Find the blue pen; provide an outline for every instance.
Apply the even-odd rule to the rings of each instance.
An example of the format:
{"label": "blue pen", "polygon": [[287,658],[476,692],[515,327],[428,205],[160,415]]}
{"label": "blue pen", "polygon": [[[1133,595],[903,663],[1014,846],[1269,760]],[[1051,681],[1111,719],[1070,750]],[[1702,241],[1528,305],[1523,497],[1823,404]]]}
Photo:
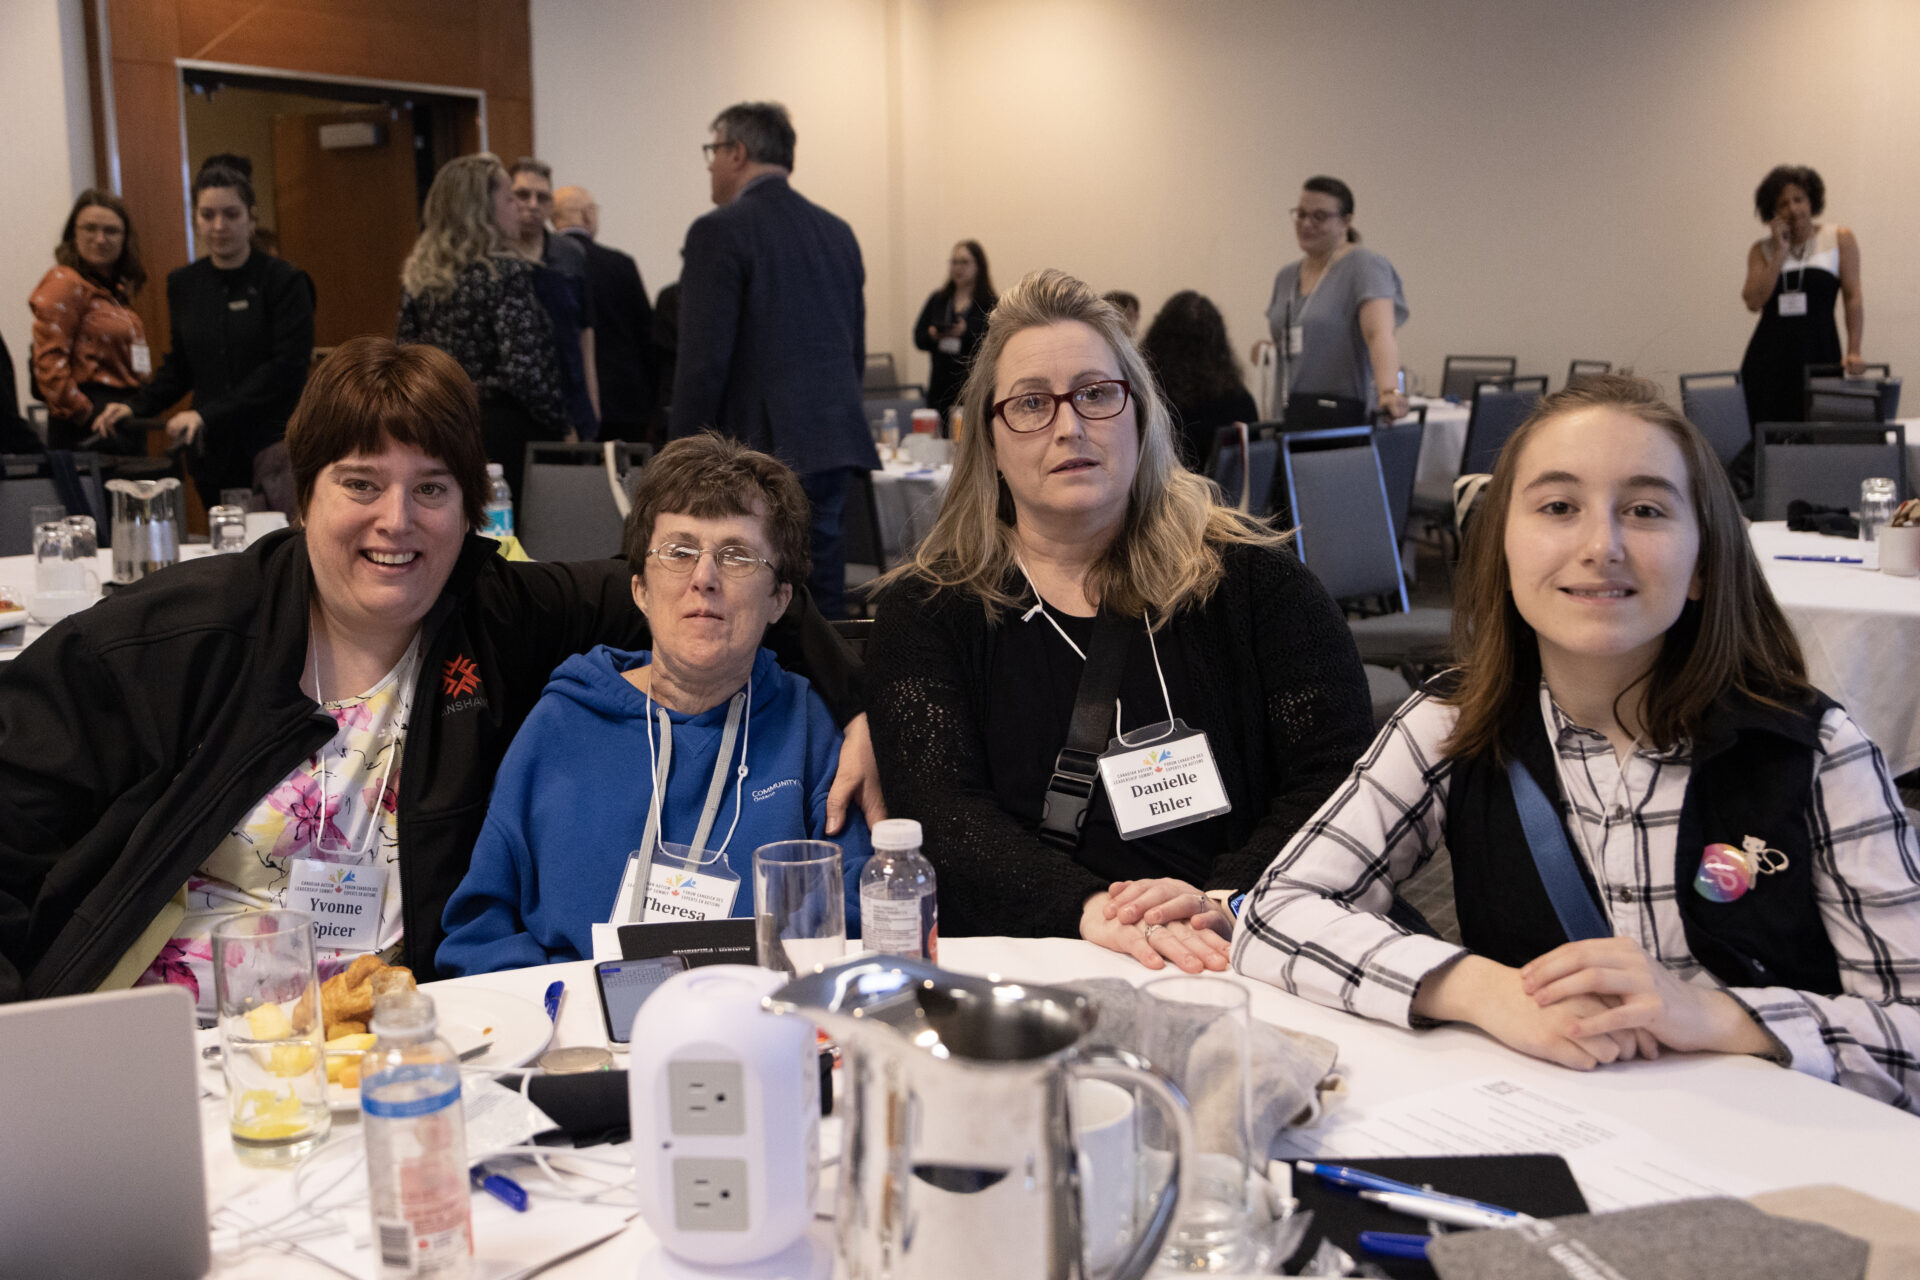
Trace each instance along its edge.
{"label": "blue pen", "polygon": [[1409,1259],[1426,1259],[1428,1246],[1433,1237],[1422,1235],[1375,1231],[1361,1231],[1358,1235],[1358,1242],[1363,1250],[1381,1256]]}
{"label": "blue pen", "polygon": [[1514,1211],[1464,1197],[1450,1195],[1346,1166],[1323,1164],[1298,1159],[1294,1165],[1299,1171],[1310,1174],[1331,1185],[1354,1191],[1364,1190],[1417,1197],[1428,1200],[1446,1202],[1497,1215],[1512,1215]]}
{"label": "blue pen", "polygon": [[1857,557],[1850,557],[1835,555],[1797,555],[1775,554],[1772,559],[1779,561],[1788,561],[1845,564],[1862,564],[1864,559]]}
{"label": "blue pen", "polygon": [[512,1179],[502,1175],[488,1173],[484,1165],[475,1165],[470,1171],[470,1177],[473,1187],[487,1192],[517,1212],[525,1213],[528,1208],[528,1195],[524,1188]]}
{"label": "blue pen", "polygon": [[551,1021],[557,1025],[558,1015],[565,992],[565,983],[560,980],[555,980],[546,989],[543,1000],[545,1010]]}

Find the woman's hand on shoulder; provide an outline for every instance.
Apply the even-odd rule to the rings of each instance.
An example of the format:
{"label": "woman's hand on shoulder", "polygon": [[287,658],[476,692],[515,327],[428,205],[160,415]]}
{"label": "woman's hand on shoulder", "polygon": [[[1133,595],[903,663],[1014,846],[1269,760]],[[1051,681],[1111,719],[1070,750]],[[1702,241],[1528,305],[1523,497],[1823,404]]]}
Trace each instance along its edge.
{"label": "woman's hand on shoulder", "polygon": [[1107,894],[1106,918],[1125,924],[1162,925],[1184,922],[1191,928],[1205,930],[1223,938],[1231,936],[1233,921],[1224,909],[1195,886],[1175,877],[1113,882]]}
{"label": "woman's hand on shoulder", "polygon": [[1193,928],[1184,919],[1166,925],[1125,923],[1113,917],[1108,910],[1110,893],[1102,892],[1089,897],[1083,907],[1080,931],[1082,938],[1111,950],[1131,955],[1149,970],[1161,970],[1169,960],[1186,973],[1225,972],[1229,966],[1229,945],[1223,937],[1205,928]]}
{"label": "woman's hand on shoulder", "polygon": [[1653,958],[1632,938],[1612,937],[1567,943],[1539,957],[1519,971],[1522,991],[1543,1011],[1557,1010],[1571,1001],[1606,1000],[1610,1008],[1583,1011],[1574,1034],[1586,1036],[1640,1032],[1675,1050],[1765,1054],[1775,1050],[1774,1038],[1752,1019],[1740,1003],[1724,992],[1683,980]]}
{"label": "woman's hand on shoulder", "polygon": [[887,817],[867,715],[863,712],[845,725],[837,770],[829,791],[826,816],[827,835],[839,835],[844,828],[851,804],[857,804],[866,817],[869,829]]}

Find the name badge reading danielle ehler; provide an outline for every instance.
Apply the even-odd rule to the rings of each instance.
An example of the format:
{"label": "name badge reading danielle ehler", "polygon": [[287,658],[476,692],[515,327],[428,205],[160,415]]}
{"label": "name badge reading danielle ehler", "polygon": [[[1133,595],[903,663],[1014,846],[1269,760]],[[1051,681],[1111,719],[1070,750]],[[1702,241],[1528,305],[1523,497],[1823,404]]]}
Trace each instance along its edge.
{"label": "name badge reading danielle ehler", "polygon": [[1111,740],[1109,749],[1098,762],[1120,837],[1133,840],[1231,811],[1206,735],[1178,719],[1144,727]]}

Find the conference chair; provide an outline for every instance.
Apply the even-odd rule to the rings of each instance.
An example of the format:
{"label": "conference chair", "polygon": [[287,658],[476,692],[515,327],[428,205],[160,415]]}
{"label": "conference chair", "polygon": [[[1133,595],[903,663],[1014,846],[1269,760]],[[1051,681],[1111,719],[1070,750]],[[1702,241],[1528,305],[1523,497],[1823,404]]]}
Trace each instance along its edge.
{"label": "conference chair", "polygon": [[899,385],[892,354],[888,352],[868,352],[865,357],[862,379],[863,391],[875,388],[891,388]]}
{"label": "conference chair", "polygon": [[1440,391],[1440,397],[1464,401],[1471,397],[1475,387],[1480,381],[1513,377],[1517,368],[1517,358],[1510,356],[1445,356]]}
{"label": "conference chair", "polygon": [[1302,392],[1288,395],[1280,428],[1284,432],[1342,427],[1369,424],[1373,417],[1365,401],[1343,396]]}
{"label": "conference chair", "polygon": [[842,519],[843,556],[846,567],[847,602],[865,614],[872,604],[869,585],[889,568],[876,502],[872,473],[861,468],[850,472]]}
{"label": "conference chair", "polygon": [[1264,518],[1274,511],[1274,490],[1279,451],[1278,443],[1271,435],[1253,439],[1254,426],[1249,427],[1250,438],[1244,456],[1236,436],[1228,443],[1220,444],[1211,476],[1219,486],[1228,506],[1238,506],[1254,516]]}
{"label": "conference chair", "polygon": [[1832,421],[1890,422],[1896,419],[1900,399],[1902,380],[1891,375],[1889,364],[1868,364],[1861,375],[1848,375],[1843,365],[1805,365],[1803,381],[1804,401],[1804,420],[1811,422]]}
{"label": "conference chair", "polygon": [[1475,385],[1458,474],[1491,472],[1501,449],[1546,392],[1546,375],[1531,375],[1491,381],[1485,380]]}
{"label": "conference chair", "polygon": [[1350,611],[1349,625],[1364,664],[1398,674],[1398,684],[1369,672],[1370,691],[1374,694],[1376,727],[1408,694],[1407,676],[1446,662],[1450,649],[1452,618],[1450,609],[1409,606],[1376,437],[1367,427],[1290,433],[1279,439],[1284,477],[1291,497],[1296,552],[1334,599]]}
{"label": "conference chair", "polygon": [[1679,375],[1683,413],[1705,436],[1723,466],[1730,466],[1736,457],[1751,446],[1753,438],[1741,376],[1738,370]]}
{"label": "conference chair", "polygon": [[1374,427],[1373,440],[1380,462],[1396,548],[1406,541],[1411,515],[1420,454],[1425,428],[1425,404],[1417,406],[1419,413],[1416,421]]}
{"label": "conference chair", "polygon": [[1762,423],[1756,429],[1756,520],[1785,520],[1789,503],[1797,499],[1819,506],[1857,510],[1862,480],[1874,477],[1893,478],[1898,499],[1909,497],[1906,470],[1905,426],[1901,423],[1870,424],[1842,423]]}
{"label": "conference chair", "polygon": [[45,455],[2,455],[0,459],[0,555],[32,554],[32,508],[38,506],[67,506],[68,498],[57,485]]}
{"label": "conference chair", "polygon": [[527,443],[516,520],[516,535],[524,550],[536,561],[566,561],[604,558],[621,555],[629,489],[626,480],[653,455],[651,444],[619,442],[543,442]]}
{"label": "conference chair", "polygon": [[1573,359],[1570,363],[1566,384],[1569,388],[1582,378],[1586,376],[1611,373],[1611,362],[1593,360]]}
{"label": "conference chair", "polygon": [[861,617],[855,618],[830,620],[830,624],[840,639],[848,648],[856,659],[863,661],[873,626],[873,619]]}

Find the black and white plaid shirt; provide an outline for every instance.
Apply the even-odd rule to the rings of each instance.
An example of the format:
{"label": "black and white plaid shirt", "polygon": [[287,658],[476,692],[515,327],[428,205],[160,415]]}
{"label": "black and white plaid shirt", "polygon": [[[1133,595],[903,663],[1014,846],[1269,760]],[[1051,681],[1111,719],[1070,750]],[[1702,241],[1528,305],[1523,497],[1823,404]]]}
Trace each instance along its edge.
{"label": "black and white plaid shirt", "polygon": [[[1451,762],[1439,753],[1458,712],[1422,693],[1401,708],[1340,788],[1286,846],[1245,903],[1234,935],[1234,968],[1319,1003],[1405,1026],[1421,979],[1465,952],[1439,939],[1406,933],[1384,919],[1394,891],[1442,847]],[[1845,712],[1836,707],[1821,722],[1809,823],[1817,900],[1838,961],[1844,995],[1830,997],[1777,987],[1727,989],[1777,1038],[1791,1067],[1913,1111],[1920,1111],[1920,845],[1880,753]],[[1690,954],[1681,917],[1672,876],[1678,815],[1690,770],[1689,751],[1636,750],[1622,768],[1604,736],[1571,723],[1541,686],[1542,713],[1554,737],[1562,791],[1572,808],[1574,843],[1594,876],[1616,935],[1632,938],[1668,969],[1691,982],[1720,985]]]}

